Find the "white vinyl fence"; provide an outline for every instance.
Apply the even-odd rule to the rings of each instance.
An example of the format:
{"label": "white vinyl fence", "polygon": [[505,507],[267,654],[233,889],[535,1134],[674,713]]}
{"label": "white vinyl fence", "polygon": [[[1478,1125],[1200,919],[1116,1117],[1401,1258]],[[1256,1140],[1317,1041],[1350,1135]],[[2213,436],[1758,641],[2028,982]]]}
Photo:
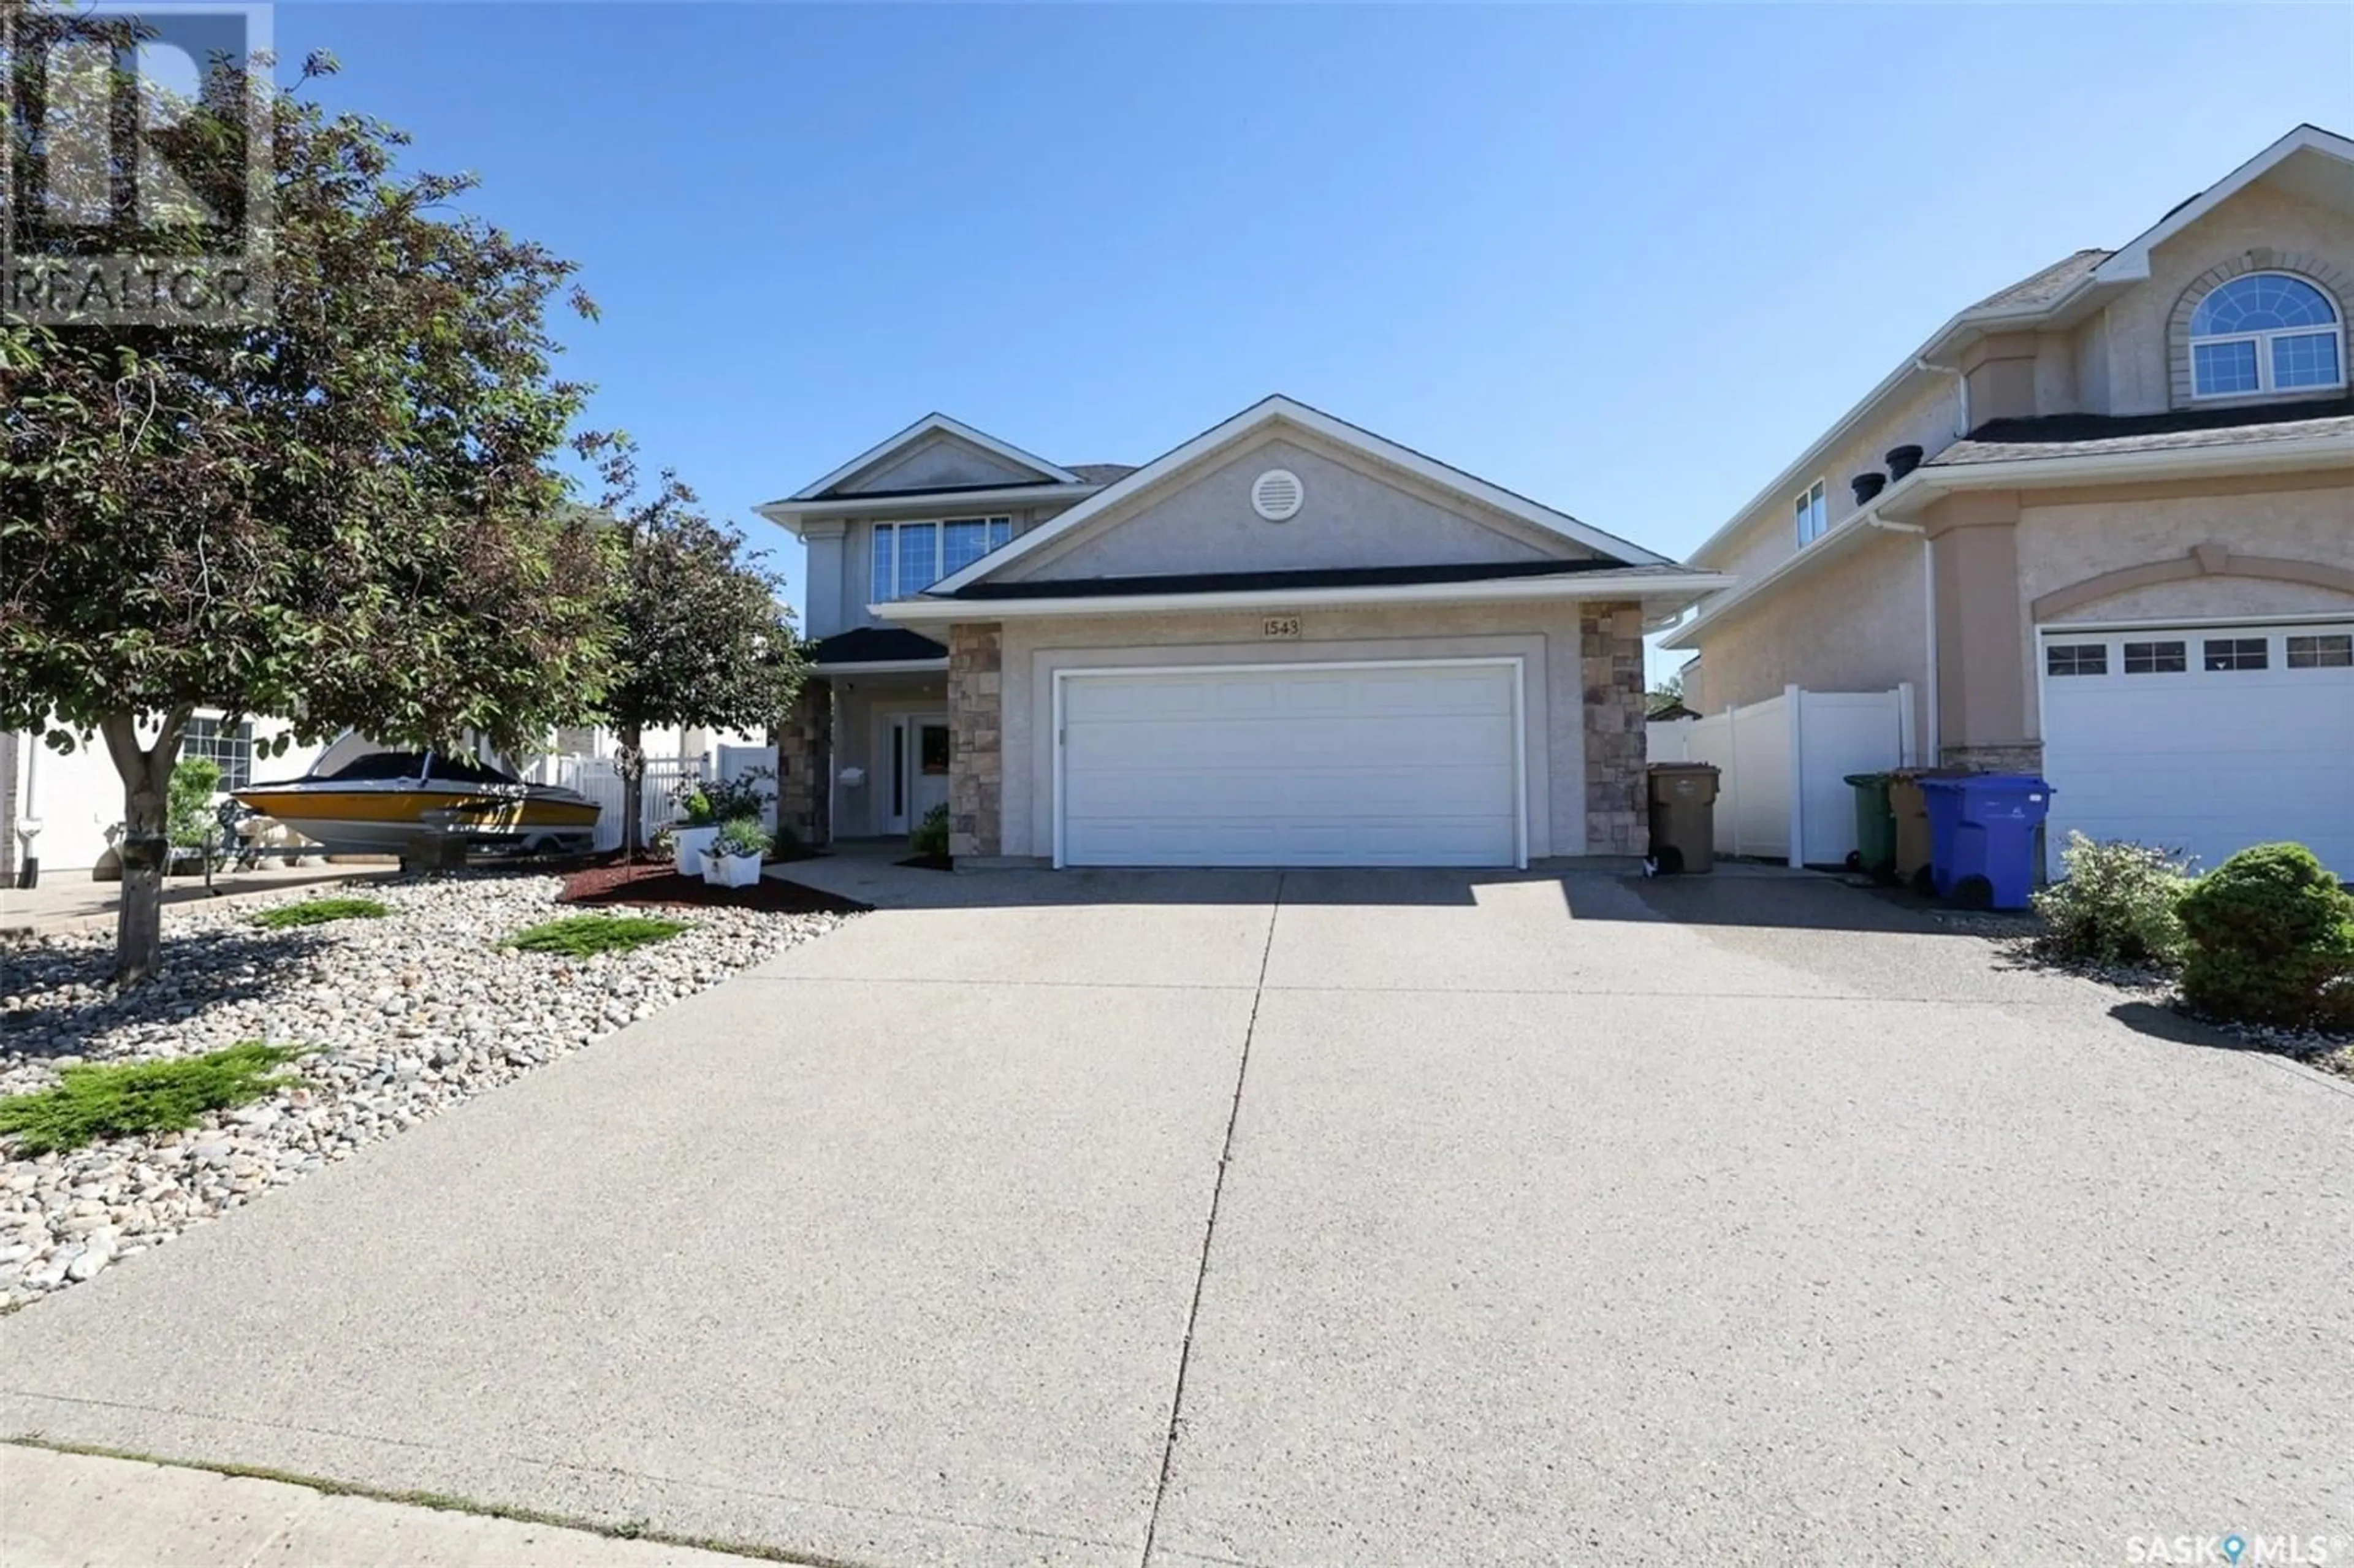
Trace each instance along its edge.
{"label": "white vinyl fence", "polygon": [[[573,789],[600,805],[594,846],[599,853],[620,847],[625,798],[624,783],[615,764],[610,759],[568,755],[542,756],[524,774],[527,780]],[[648,842],[656,829],[674,820],[673,793],[683,778],[705,779],[712,776],[705,758],[647,757],[641,794],[640,842]]]}
{"label": "white vinyl fence", "polygon": [[1852,790],[1845,775],[1913,766],[1916,759],[1914,691],[1909,682],[1884,693],[1824,693],[1788,686],[1782,695],[1702,718],[1649,724],[1646,728],[1649,760],[1707,762],[1721,769],[1713,836],[1720,854],[1785,860],[1790,865],[1837,865],[1857,849]]}

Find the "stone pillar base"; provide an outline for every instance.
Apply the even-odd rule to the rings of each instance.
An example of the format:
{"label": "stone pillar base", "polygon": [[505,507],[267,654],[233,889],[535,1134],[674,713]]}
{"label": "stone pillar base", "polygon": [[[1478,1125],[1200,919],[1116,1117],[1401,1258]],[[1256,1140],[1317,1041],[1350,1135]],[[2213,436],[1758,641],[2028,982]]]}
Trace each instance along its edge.
{"label": "stone pillar base", "polygon": [[1590,855],[1642,855],[1649,846],[1644,658],[1640,604],[1604,602],[1580,606],[1580,668],[1585,752],[1585,853]]}

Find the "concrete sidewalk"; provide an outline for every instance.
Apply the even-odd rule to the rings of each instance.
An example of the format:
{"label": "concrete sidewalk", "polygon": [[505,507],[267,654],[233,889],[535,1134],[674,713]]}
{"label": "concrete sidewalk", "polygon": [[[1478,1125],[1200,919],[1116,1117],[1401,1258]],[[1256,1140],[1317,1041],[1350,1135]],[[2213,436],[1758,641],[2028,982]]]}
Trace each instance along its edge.
{"label": "concrete sidewalk", "polygon": [[744,1557],[510,1520],[320,1491],[288,1482],[0,1444],[0,1563],[11,1568],[743,1568]]}
{"label": "concrete sidewalk", "polygon": [[2146,1033],[2112,992],[1998,963],[1988,945],[1835,881],[1401,873],[938,874],[892,907],[0,1324],[0,1432],[355,1480],[859,1563],[1379,1565],[1686,1561],[1734,1564],[2123,1562],[2133,1532],[2324,1535],[2354,1515],[2354,1362],[2334,1281],[2354,1276],[2354,1095],[2344,1083],[2180,1029]]}

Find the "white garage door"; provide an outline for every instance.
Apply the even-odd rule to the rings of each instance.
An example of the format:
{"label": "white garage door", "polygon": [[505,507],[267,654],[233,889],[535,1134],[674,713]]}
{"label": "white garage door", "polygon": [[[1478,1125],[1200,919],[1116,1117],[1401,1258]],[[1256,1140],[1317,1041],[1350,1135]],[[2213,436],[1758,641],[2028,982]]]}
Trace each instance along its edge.
{"label": "white garage door", "polygon": [[2055,864],[2067,831],[2187,850],[2207,869],[2250,843],[2287,840],[2305,843],[2342,877],[2354,876],[2354,623],[2071,632],[2046,628],[2041,636],[2046,775],[2054,786],[2049,846]]}
{"label": "white garage door", "polygon": [[1522,861],[1519,661],[1066,673],[1057,677],[1062,740],[1057,792],[1057,861],[1073,865],[1513,865]]}

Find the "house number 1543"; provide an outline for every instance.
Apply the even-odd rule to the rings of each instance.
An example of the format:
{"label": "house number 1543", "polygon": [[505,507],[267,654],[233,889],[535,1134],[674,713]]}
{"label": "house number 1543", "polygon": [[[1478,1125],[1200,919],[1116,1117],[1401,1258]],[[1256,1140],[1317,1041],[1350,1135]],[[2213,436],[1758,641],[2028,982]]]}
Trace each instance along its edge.
{"label": "house number 1543", "polygon": [[1302,625],[1300,616],[1270,616],[1264,619],[1263,636],[1268,639],[1299,639],[1301,635]]}

